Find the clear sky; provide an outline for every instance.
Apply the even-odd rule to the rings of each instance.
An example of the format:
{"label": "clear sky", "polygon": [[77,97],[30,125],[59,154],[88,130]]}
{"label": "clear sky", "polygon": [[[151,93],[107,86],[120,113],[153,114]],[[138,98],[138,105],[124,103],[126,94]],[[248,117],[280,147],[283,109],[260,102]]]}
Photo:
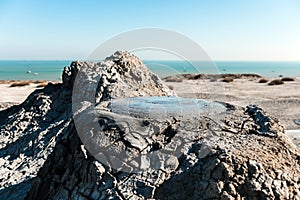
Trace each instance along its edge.
{"label": "clear sky", "polygon": [[39,1],[29,0],[24,1],[18,0],[0,0],[0,59],[77,59],[84,59],[100,44],[111,37],[123,32],[139,28],[152,27],[174,30],[187,36],[201,45],[213,60],[284,60],[291,61],[300,60],[300,0],[294,0],[163,0],[134,0],[94,1],[74,0],[70,1],[64,0]]}

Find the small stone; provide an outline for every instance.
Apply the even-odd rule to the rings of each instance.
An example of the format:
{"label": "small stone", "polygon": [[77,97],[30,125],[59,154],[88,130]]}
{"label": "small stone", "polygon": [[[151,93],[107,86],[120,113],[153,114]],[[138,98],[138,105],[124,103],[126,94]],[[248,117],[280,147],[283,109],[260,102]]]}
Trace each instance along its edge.
{"label": "small stone", "polygon": [[206,144],[203,144],[200,149],[198,153],[198,157],[201,159],[206,157],[211,151],[211,146]]}
{"label": "small stone", "polygon": [[179,164],[177,157],[171,155],[170,154],[164,164],[164,169],[168,171],[172,171],[176,170]]}
{"label": "small stone", "polygon": [[233,184],[229,183],[228,186],[228,193],[234,196],[236,195],[236,190]]}
{"label": "small stone", "polygon": [[248,163],[248,168],[250,175],[254,177],[255,178],[257,178],[258,177],[261,166],[262,165],[258,165],[260,164],[255,162],[256,161],[249,160]]}

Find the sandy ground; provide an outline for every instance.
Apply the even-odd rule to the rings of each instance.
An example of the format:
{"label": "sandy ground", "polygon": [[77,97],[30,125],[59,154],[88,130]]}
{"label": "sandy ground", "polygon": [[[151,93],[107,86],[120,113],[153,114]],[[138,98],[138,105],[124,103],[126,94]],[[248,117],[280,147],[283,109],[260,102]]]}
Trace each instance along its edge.
{"label": "sandy ground", "polygon": [[33,92],[33,91],[42,87],[48,83],[48,81],[37,81],[39,82],[34,81],[30,81],[29,85],[23,86],[12,87],[10,86],[14,83],[19,83],[19,81],[0,81],[0,110],[1,110],[9,106],[22,103],[27,98],[29,94]]}
{"label": "sandy ground", "polygon": [[288,130],[287,134],[296,145],[300,148],[300,125],[295,124],[295,120],[300,119],[300,77],[296,77],[295,81],[285,82],[281,85],[270,86],[266,83],[257,83],[262,78],[252,78],[236,79],[232,82],[226,83],[220,81],[222,80],[212,81],[207,79],[189,80],[184,80],[181,82],[164,82],[169,86],[173,87],[178,96],[185,97],[200,98],[227,102],[239,106],[246,106],[252,104],[258,105],[271,115],[277,118],[282,125]]}
{"label": "sandy ground", "polygon": [[37,89],[37,87],[36,89],[37,84],[30,84],[29,86],[15,87],[10,87],[10,84],[0,84],[0,102],[2,103],[6,102],[11,103],[20,103],[24,101],[30,93]]}

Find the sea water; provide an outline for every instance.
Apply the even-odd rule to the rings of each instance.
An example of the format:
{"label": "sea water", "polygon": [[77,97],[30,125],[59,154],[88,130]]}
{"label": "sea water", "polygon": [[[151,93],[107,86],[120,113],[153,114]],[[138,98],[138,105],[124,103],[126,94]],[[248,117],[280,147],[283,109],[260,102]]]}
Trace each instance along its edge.
{"label": "sea water", "polygon": [[71,61],[64,60],[62,61],[48,61],[44,60],[40,61],[36,60],[22,60],[12,61],[14,60],[5,61],[1,60],[3,61],[0,61],[0,80],[60,80],[63,68],[70,65]]}
{"label": "sea water", "polygon": [[[218,73],[253,73],[268,77],[288,76],[300,76],[300,62],[249,62],[245,61],[241,62],[231,61],[217,61],[213,63],[196,61],[192,62],[182,61],[151,61],[147,60],[143,61],[150,70],[162,77],[178,74],[187,73],[202,73],[206,74],[211,73],[215,74]],[[60,80],[63,68],[70,65],[71,61],[70,60],[50,61],[43,60],[43,61],[32,60],[16,61],[11,60],[7,61],[2,60],[0,63],[0,80]]]}
{"label": "sea water", "polygon": [[279,76],[288,76],[295,77],[300,76],[300,62],[269,62],[239,61],[221,61],[209,62],[195,61],[191,62],[181,61],[144,61],[145,64],[155,73],[163,77],[176,74],[189,73],[195,73],[212,74],[235,73],[233,74],[246,73],[257,74],[263,76],[271,78],[275,78]]}

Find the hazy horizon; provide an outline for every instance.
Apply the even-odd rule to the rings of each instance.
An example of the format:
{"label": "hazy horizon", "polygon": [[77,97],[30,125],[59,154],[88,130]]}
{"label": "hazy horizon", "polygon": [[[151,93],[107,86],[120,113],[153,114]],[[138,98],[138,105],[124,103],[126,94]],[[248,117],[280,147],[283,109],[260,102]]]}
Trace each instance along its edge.
{"label": "hazy horizon", "polygon": [[[0,59],[0,61],[71,61],[69,62],[76,61],[86,61],[95,62],[99,62],[102,60],[84,60],[86,59],[79,60],[73,59],[75,60],[69,59]],[[300,62],[300,58],[299,60],[212,60],[212,62],[270,62],[268,63],[273,62],[287,62],[296,63]],[[140,59],[143,61],[178,61],[187,62],[186,60],[174,59]],[[207,62],[205,61],[197,60],[193,60],[191,61],[202,62]]]}

